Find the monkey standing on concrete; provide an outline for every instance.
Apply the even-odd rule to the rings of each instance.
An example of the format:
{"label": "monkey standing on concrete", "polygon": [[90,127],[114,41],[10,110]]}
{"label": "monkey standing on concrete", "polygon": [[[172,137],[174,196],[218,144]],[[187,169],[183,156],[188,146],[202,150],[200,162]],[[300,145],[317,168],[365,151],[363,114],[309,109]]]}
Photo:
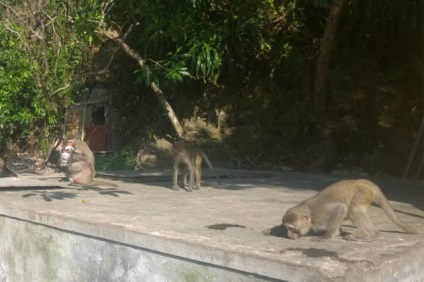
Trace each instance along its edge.
{"label": "monkey standing on concrete", "polygon": [[317,239],[312,240],[319,241],[334,238],[335,235],[342,233],[341,226],[345,219],[351,220],[356,227],[363,233],[361,234],[349,234],[344,237],[346,240],[357,241],[369,241],[378,237],[379,233],[370,220],[367,214],[367,208],[372,202],[376,201],[390,219],[400,228],[405,232],[413,234],[418,233],[415,229],[399,219],[391,206],[379,187],[375,184],[365,179],[359,179],[357,180],[343,180],[330,185],[316,195],[287,210],[282,219],[283,225],[287,230],[287,236],[291,239],[297,239],[311,231],[323,231],[326,233]]}
{"label": "monkey standing on concrete", "polygon": [[94,154],[85,142],[77,139],[69,138],[66,142],[66,148],[70,147],[70,154],[68,166],[68,170],[67,175],[72,184],[91,185],[91,186],[98,185],[106,185],[116,187],[114,183],[94,181],[95,173],[95,161]]}
{"label": "monkey standing on concrete", "polygon": [[[173,169],[173,184],[172,189],[177,191],[179,190],[178,183],[178,176],[179,164],[182,163],[185,165],[182,172],[183,185],[187,190],[187,192],[192,192],[194,188],[196,190],[201,189],[201,172],[202,158],[205,160],[209,167],[214,173],[217,179],[218,183],[220,182],[219,178],[214,169],[211,162],[207,156],[204,152],[200,150],[195,141],[189,141],[183,139],[175,141],[173,145],[174,162]],[[187,188],[187,178],[189,174],[189,183]],[[196,184],[193,183],[196,181]]]}

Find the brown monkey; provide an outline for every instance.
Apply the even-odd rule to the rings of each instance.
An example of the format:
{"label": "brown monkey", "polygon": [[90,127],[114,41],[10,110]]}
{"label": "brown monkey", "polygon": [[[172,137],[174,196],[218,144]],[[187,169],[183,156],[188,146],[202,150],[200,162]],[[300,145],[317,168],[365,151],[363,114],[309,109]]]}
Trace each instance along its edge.
{"label": "brown monkey", "polygon": [[[179,190],[178,183],[178,176],[179,164],[183,163],[185,166],[182,171],[183,186],[186,188],[187,192],[192,192],[194,188],[196,190],[201,189],[201,172],[202,158],[205,160],[211,170],[213,170],[219,184],[219,178],[214,169],[211,162],[207,156],[204,152],[200,150],[195,141],[189,141],[182,139],[181,140],[175,141],[173,145],[174,160],[173,171],[173,184],[172,189],[177,191]],[[189,174],[189,183],[187,187],[187,178]],[[196,182],[194,185],[194,180]]]}
{"label": "brown monkey", "polygon": [[70,149],[70,154],[68,166],[68,170],[67,175],[72,184],[91,185],[106,185],[116,187],[116,185],[112,183],[105,182],[93,181],[96,173],[95,168],[95,161],[94,154],[85,142],[77,139],[69,138],[66,142],[66,149]]}
{"label": "brown monkey", "polygon": [[390,219],[406,233],[418,233],[415,229],[399,219],[383,193],[377,185],[365,179],[360,179],[356,180],[343,180],[330,185],[313,197],[304,201],[297,205],[288,209],[282,219],[283,225],[287,230],[287,236],[291,239],[297,239],[304,235],[308,234],[311,230],[315,232],[324,232],[323,236],[312,240],[319,241],[333,238],[338,234],[342,234],[341,225],[345,219],[351,220],[356,227],[363,233],[361,234],[349,234],[343,237],[347,240],[358,241],[369,241],[375,239],[379,233],[370,220],[367,214],[367,208],[372,202],[376,201]]}

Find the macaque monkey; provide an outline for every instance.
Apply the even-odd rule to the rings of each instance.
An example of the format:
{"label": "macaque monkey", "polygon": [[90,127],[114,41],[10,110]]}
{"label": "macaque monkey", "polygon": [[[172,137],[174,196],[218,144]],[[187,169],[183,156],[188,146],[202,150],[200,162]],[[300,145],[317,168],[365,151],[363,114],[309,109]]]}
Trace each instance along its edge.
{"label": "macaque monkey", "polygon": [[[174,160],[173,171],[173,184],[172,189],[177,191],[179,190],[178,183],[178,176],[179,164],[182,163],[185,165],[181,173],[183,181],[183,185],[187,192],[192,192],[194,188],[196,190],[201,189],[201,172],[202,158],[205,160],[209,167],[214,172],[219,184],[220,182],[219,178],[206,154],[198,147],[195,141],[189,141],[182,139],[181,140],[175,141],[173,145]],[[187,187],[187,178],[189,174],[189,183]],[[196,182],[194,185],[194,181]]]}
{"label": "macaque monkey", "polygon": [[323,241],[328,239],[332,239],[338,234],[342,235],[341,226],[344,220],[349,219],[362,233],[345,235],[344,239],[352,241],[370,241],[378,237],[379,233],[370,220],[367,214],[367,208],[372,202],[376,201],[390,219],[400,228],[407,233],[418,233],[415,229],[399,219],[383,193],[377,185],[365,179],[359,179],[357,180],[345,180],[334,183],[330,185],[313,197],[304,201],[297,205],[288,209],[282,219],[283,226],[286,228],[288,238],[293,239],[297,239],[311,231],[318,232],[325,232],[322,236],[311,240],[318,241]]}
{"label": "macaque monkey", "polygon": [[95,168],[95,161],[94,154],[85,142],[77,139],[70,138],[66,140],[66,149],[70,151],[67,175],[72,184],[88,185],[92,186],[97,185],[106,185],[116,187],[116,185],[112,183],[105,182],[93,181],[96,173]]}

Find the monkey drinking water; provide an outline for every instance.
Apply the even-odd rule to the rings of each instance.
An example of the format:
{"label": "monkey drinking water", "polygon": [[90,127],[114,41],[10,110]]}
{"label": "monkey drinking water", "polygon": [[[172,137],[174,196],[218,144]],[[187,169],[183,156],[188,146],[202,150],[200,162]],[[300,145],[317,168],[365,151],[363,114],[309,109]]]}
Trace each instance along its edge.
{"label": "monkey drinking water", "polygon": [[[173,169],[173,184],[172,189],[177,191],[179,190],[178,183],[178,178],[179,164],[181,163],[185,165],[181,172],[184,187],[186,188],[187,192],[192,192],[194,188],[196,190],[201,189],[201,172],[202,158],[205,160],[209,167],[214,172],[219,184],[219,178],[216,173],[210,161],[207,156],[204,152],[200,150],[195,141],[189,141],[181,139],[182,140],[175,141],[173,145],[174,162]],[[187,178],[189,175],[189,182],[187,188]]]}
{"label": "monkey drinking water", "polygon": [[67,139],[66,144],[66,148],[68,149],[69,157],[68,169],[67,176],[72,184],[89,185],[93,186],[96,185],[106,185],[116,187],[114,183],[94,181],[95,173],[96,175],[95,166],[95,159],[93,153],[87,144],[83,141],[76,139]]}
{"label": "monkey drinking water", "polygon": [[95,175],[95,159],[93,153],[85,142],[81,140],[75,139],[67,139],[66,144],[68,149],[70,146],[68,169],[67,175],[69,179],[72,183],[78,184],[82,184],[86,185],[92,183]]}
{"label": "monkey drinking water", "polygon": [[317,239],[312,239],[318,241],[332,239],[342,232],[341,227],[344,220],[348,219],[363,233],[355,234],[349,234],[343,237],[347,240],[358,241],[369,241],[378,237],[379,233],[370,220],[367,214],[367,208],[372,202],[376,201],[390,219],[394,223],[406,233],[418,233],[415,229],[399,219],[391,206],[379,187],[375,184],[365,179],[360,179],[356,180],[343,180],[330,185],[313,197],[304,201],[297,205],[288,209],[282,219],[283,225],[287,230],[287,236],[291,239],[297,239],[311,231],[325,233]]}

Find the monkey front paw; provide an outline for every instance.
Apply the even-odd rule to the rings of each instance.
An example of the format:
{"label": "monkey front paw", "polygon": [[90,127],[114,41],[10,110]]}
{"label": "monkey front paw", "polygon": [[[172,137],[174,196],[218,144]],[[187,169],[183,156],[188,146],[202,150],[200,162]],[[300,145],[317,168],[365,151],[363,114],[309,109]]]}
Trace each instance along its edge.
{"label": "monkey front paw", "polygon": [[172,190],[177,191],[179,191],[180,190],[178,186],[177,185],[173,185],[175,186],[172,186]]}
{"label": "monkey front paw", "polygon": [[193,187],[193,190],[200,190],[200,186],[197,186],[197,185]]}
{"label": "monkey front paw", "polygon": [[327,239],[326,239],[319,237],[315,237],[310,239],[312,240],[310,241],[315,242],[325,242],[329,240]]}
{"label": "monkey front paw", "polygon": [[332,239],[332,237],[327,236],[323,235],[325,236],[320,236],[311,238],[311,241],[316,242],[325,242]]}
{"label": "monkey front paw", "polygon": [[187,187],[186,192],[193,192],[193,189],[189,188],[188,189]]}
{"label": "monkey front paw", "polygon": [[374,240],[377,236],[370,236],[362,235],[348,234],[344,236],[343,235],[343,239],[349,241],[367,242],[370,242]]}

